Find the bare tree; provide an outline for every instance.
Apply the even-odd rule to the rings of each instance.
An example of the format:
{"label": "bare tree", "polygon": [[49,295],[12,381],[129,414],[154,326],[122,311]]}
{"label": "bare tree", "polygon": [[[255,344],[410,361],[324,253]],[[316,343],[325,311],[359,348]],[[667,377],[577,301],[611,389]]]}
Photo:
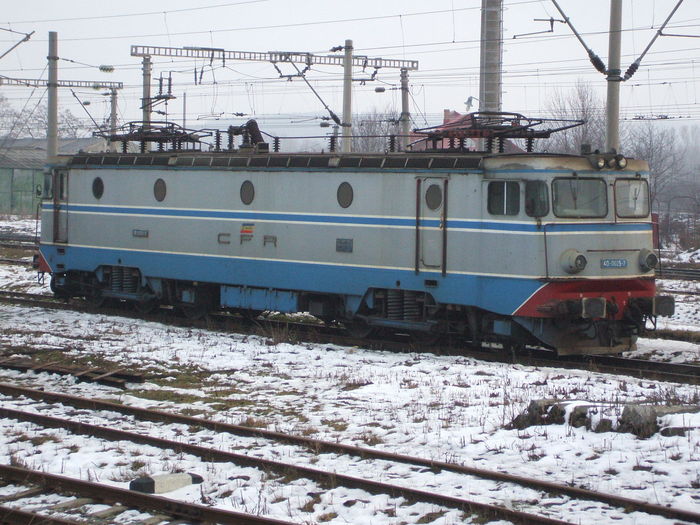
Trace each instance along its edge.
{"label": "bare tree", "polygon": [[394,110],[387,110],[381,113],[375,108],[370,112],[353,116],[353,151],[358,152],[383,152],[389,149],[389,135],[396,135],[400,132],[398,128],[399,122],[399,114]]}
{"label": "bare tree", "polygon": [[649,163],[650,173],[650,195],[652,207],[658,210],[660,201],[667,200],[676,195],[673,187],[684,179],[685,171],[684,160],[686,148],[675,129],[663,126],[653,121],[647,120],[636,124],[628,130],[629,135],[625,150],[629,156],[645,160]]}
{"label": "bare tree", "polygon": [[18,113],[4,96],[0,95],[0,136],[7,138],[15,138],[20,132],[17,125]]}
{"label": "bare tree", "polygon": [[605,140],[605,122],[604,105],[600,99],[593,90],[590,84],[579,80],[573,90],[567,92],[557,91],[551,101],[547,104],[548,114],[551,118],[584,120],[584,125],[554,133],[549,139],[540,143],[540,149],[552,152],[563,153],[580,154],[582,144],[590,145],[592,149],[603,149]]}
{"label": "bare tree", "polygon": [[[81,120],[72,113],[68,108],[59,113],[58,118],[58,134],[59,138],[75,138],[86,135],[88,130]],[[36,109],[28,120],[27,130],[27,134],[34,138],[44,138],[47,136],[48,116],[47,106],[42,104]]]}
{"label": "bare tree", "polygon": [[[47,106],[43,104],[37,106],[25,107],[21,111],[14,108],[4,96],[0,95],[0,137],[7,139],[12,139],[20,137],[45,138],[47,134],[48,114]],[[68,108],[58,114],[58,137],[63,138],[75,138],[86,135],[89,130],[80,119],[73,114]]]}

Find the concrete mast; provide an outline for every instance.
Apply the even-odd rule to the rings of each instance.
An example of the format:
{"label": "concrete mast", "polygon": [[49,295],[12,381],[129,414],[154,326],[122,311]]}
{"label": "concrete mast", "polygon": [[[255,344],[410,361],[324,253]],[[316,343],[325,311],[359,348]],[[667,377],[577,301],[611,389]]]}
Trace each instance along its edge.
{"label": "concrete mast", "polygon": [[48,75],[48,99],[47,132],[47,158],[49,161],[58,154],[58,68],[57,63],[58,59],[57,38],[57,32],[50,31],[49,36],[48,63],[49,74]]}
{"label": "concrete mast", "polygon": [[479,107],[480,111],[491,111],[500,112],[502,108],[502,66],[503,44],[502,36],[503,30],[503,0],[482,0],[481,28],[480,65],[480,76]]}
{"label": "concrete mast", "polygon": [[[112,136],[116,135],[117,127],[117,91],[114,87],[110,91],[110,135]],[[118,143],[114,141],[110,141],[109,146],[109,151],[116,152]]]}
{"label": "concrete mast", "polygon": [[614,150],[618,152],[620,148],[619,129],[620,94],[621,72],[620,66],[621,54],[621,32],[622,0],[611,0],[610,9],[609,46],[607,80],[606,151],[611,152]]}
{"label": "concrete mast", "polygon": [[408,143],[410,128],[409,90],[408,75],[408,71],[405,67],[400,70],[400,87],[401,93],[402,109],[400,117],[400,126],[399,151],[405,151]]}
{"label": "concrete mast", "polygon": [[344,61],[343,100],[343,111],[342,124],[343,128],[342,133],[343,137],[342,142],[342,152],[346,153],[352,151],[352,76],[353,54],[353,41],[349,39],[345,41],[344,52],[345,50]]}
{"label": "concrete mast", "polygon": [[144,128],[148,128],[150,126],[151,108],[151,86],[152,64],[150,56],[143,56],[142,69],[143,84],[142,89],[143,93],[142,102],[142,119]]}

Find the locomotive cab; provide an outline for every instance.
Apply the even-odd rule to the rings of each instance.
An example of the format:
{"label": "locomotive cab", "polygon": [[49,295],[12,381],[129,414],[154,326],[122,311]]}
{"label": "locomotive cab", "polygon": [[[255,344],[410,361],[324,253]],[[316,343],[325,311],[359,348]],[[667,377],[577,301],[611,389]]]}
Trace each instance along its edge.
{"label": "locomotive cab", "polygon": [[[655,295],[654,272],[658,259],[654,251],[649,205],[648,166],[643,162],[618,156],[596,157],[547,156],[529,159],[522,167],[505,158],[485,159],[485,179],[489,179],[487,208],[490,216],[509,215],[514,219],[523,218],[535,223],[526,244],[539,246],[538,250],[523,250],[528,257],[518,257],[518,247],[524,243],[513,243],[513,267],[530,268],[526,273],[538,275],[541,286],[514,312],[513,321],[560,353],[607,353],[631,349],[649,317],[673,315],[673,297]],[[522,192],[525,213],[518,213],[516,193]]]}

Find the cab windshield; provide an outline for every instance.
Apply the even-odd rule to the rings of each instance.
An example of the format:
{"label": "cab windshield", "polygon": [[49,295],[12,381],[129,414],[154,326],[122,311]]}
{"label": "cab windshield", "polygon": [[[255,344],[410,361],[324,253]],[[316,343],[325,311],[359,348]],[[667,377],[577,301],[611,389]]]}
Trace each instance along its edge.
{"label": "cab windshield", "polygon": [[649,216],[649,194],[647,181],[642,179],[618,179],[615,183],[615,202],[617,215],[622,218],[640,218]]}
{"label": "cab windshield", "polygon": [[600,218],[607,216],[607,194],[605,181],[601,179],[587,178],[559,178],[554,180],[552,186],[554,214],[559,217],[574,218]]}

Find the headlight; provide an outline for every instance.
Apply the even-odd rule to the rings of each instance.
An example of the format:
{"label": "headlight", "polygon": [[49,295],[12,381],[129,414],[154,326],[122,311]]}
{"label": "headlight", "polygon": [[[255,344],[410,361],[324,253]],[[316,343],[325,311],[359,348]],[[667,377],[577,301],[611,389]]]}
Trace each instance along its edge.
{"label": "headlight", "polygon": [[644,273],[654,269],[658,264],[658,258],[654,252],[650,250],[646,249],[641,249],[639,256],[639,264]]}
{"label": "headlight", "polygon": [[601,169],[605,167],[605,159],[602,157],[598,157],[595,161],[595,166],[599,169]]}
{"label": "headlight", "polygon": [[574,249],[569,249],[563,253],[560,259],[563,269],[570,274],[575,274],[584,270],[587,264],[587,258],[581,253]]}
{"label": "headlight", "polygon": [[618,168],[617,167],[617,161],[614,157],[607,160],[607,166],[612,169]]}
{"label": "headlight", "polygon": [[620,169],[624,169],[627,165],[627,160],[623,155],[619,154],[618,153],[615,158],[617,165]]}

